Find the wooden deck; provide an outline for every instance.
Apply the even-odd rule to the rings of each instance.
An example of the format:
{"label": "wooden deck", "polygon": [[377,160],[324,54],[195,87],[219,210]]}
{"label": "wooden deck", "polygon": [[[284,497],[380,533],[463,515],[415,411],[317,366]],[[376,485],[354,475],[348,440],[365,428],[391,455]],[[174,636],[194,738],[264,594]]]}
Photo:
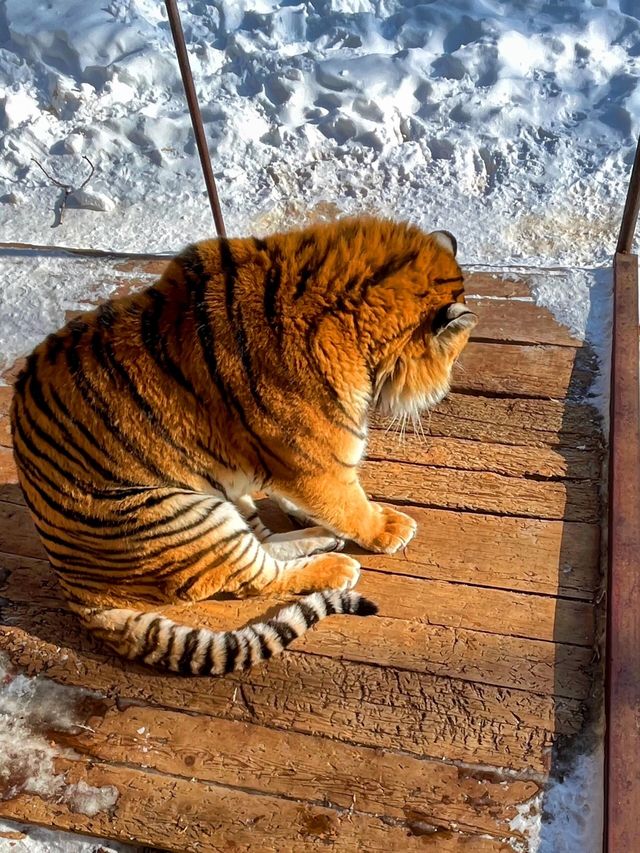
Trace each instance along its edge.
{"label": "wooden deck", "polygon": [[[178,851],[438,850],[495,853],[523,849],[516,815],[538,807],[556,745],[578,735],[600,693],[600,669],[594,654],[599,616],[602,440],[597,412],[581,400],[597,368],[592,353],[530,299],[529,283],[473,273],[466,289],[481,318],[474,338],[462,360],[451,396],[423,421],[426,438],[409,431],[402,440],[374,421],[363,481],[369,494],[407,509],[419,521],[418,534],[404,555],[359,555],[364,567],[359,589],[379,603],[380,615],[366,619],[331,617],[281,657],[248,673],[217,679],[184,679],[121,662],[94,643],[62,608],[56,585],[15,482],[6,414],[11,390],[0,388],[0,647],[18,670],[69,685],[69,706],[79,727],[46,733],[61,748],[56,769],[66,782],[115,787],[116,803],[92,816],[75,812],[66,802],[23,792],[0,803],[1,816]],[[171,608],[186,620],[216,626],[238,625],[264,614],[275,602],[260,600]],[[150,282],[163,262],[104,260],[104,277],[115,276],[124,288]],[[88,688],[95,693],[82,699],[72,687]]]}

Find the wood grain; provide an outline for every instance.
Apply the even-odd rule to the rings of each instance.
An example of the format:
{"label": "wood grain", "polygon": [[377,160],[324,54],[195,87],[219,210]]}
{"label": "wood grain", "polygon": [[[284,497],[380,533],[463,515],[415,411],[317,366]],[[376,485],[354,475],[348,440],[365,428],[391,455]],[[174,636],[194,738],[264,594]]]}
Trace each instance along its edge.
{"label": "wood grain", "polygon": [[354,810],[338,809],[201,782],[166,776],[137,769],[61,759],[56,766],[68,785],[81,780],[94,787],[111,786],[117,790],[118,798],[113,808],[90,817],[72,812],[68,806],[25,794],[0,804],[0,815],[15,820],[26,819],[30,822],[127,841],[131,839],[181,853],[218,853],[222,850],[251,851],[258,849],[267,853],[308,853],[329,847],[346,851],[358,851],[364,838],[370,851],[421,850],[430,845],[441,853],[513,853],[513,846],[507,842],[439,829],[423,820],[410,817],[401,821],[381,818]]}
{"label": "wood grain", "polygon": [[[590,599],[599,586],[599,552],[600,530],[598,525],[495,516],[478,513],[463,513],[413,507],[406,508],[419,524],[416,534],[406,551],[390,555],[374,555],[353,547],[348,548],[366,567],[390,573],[504,589]],[[23,557],[45,558],[45,554],[27,508],[23,505],[0,500],[0,529],[4,535],[1,550]]]}
{"label": "wood grain", "polygon": [[[601,418],[596,409],[588,404],[556,400],[510,398],[451,393],[433,410],[422,415],[420,430],[428,436],[443,436],[482,442],[531,447],[558,447],[560,453],[590,450],[602,451]],[[390,419],[374,413],[371,420],[371,428],[384,430],[389,427]],[[409,422],[405,428],[411,432],[414,426]]]}
{"label": "wood grain", "polygon": [[351,745],[329,740],[237,721],[180,713],[157,708],[131,706],[121,711],[114,707],[86,719],[84,728],[73,734],[54,732],[52,736],[59,745],[95,760],[148,767],[160,773],[252,790],[343,808],[355,807],[361,813],[384,814],[401,821],[410,815],[435,826],[499,835],[520,837],[508,824],[518,814],[518,807],[536,795],[540,787],[534,780],[514,779],[505,785],[505,777],[457,765]]}
{"label": "wood grain", "polygon": [[0,386],[0,446],[11,447],[10,425],[9,418],[9,411],[13,392],[11,387],[7,386]]}
{"label": "wood grain", "polygon": [[[590,648],[467,629],[433,625],[420,621],[385,617],[361,618],[336,616],[322,621],[316,628],[294,643],[290,649],[296,654],[306,652],[343,661],[358,662],[444,677],[568,698],[584,699],[588,695],[592,673],[592,653]],[[69,644],[84,651],[98,648],[73,614],[28,602],[12,602],[0,605],[2,624],[19,628],[49,641]],[[215,602],[157,608],[165,615],[181,624],[224,630],[243,626],[251,618],[243,614],[238,622],[235,606]],[[268,602],[261,601],[254,618],[269,618],[273,611]]]}
{"label": "wood grain", "polygon": [[[471,586],[461,583],[416,578],[363,569],[357,590],[378,603],[380,616],[454,628],[459,628],[592,647],[594,638],[594,613],[589,603],[562,598]],[[65,607],[52,567],[46,561],[0,553],[0,595],[8,600],[48,607]],[[250,598],[206,603],[207,608],[217,607],[227,611],[230,626],[237,626],[259,618],[272,608],[289,600],[285,598]]]}
{"label": "wood grain", "polygon": [[570,397],[581,398],[587,394],[596,372],[595,357],[586,349],[576,350],[566,346],[538,345],[523,346],[515,344],[478,342],[472,341],[463,352],[453,372],[452,390],[459,392],[549,399]]}
{"label": "wood grain", "polygon": [[548,344],[578,348],[583,346],[583,342],[572,335],[565,327],[554,321],[553,316],[549,310],[538,306],[532,301],[516,301],[512,299],[502,299],[494,298],[486,299],[469,296],[465,299],[471,309],[478,317],[478,324],[473,332],[472,340],[486,340],[530,344]]}
{"label": "wood grain", "polygon": [[0,627],[0,644],[11,663],[30,674],[42,673],[64,684],[87,686],[105,696],[117,696],[122,704],[130,701],[264,725],[268,727],[322,736],[356,745],[408,752],[415,756],[541,772],[547,772],[556,735],[577,733],[582,727],[583,707],[579,700],[552,697],[519,690],[305,654],[290,652],[248,672],[217,679],[187,679],[135,666],[86,648],[84,633],[80,651],[70,646],[71,637],[63,632],[71,626],[61,614],[53,643],[41,638],[35,624],[27,631],[14,627]]}
{"label": "wood grain", "polygon": [[544,481],[530,478],[505,476],[489,472],[445,469],[423,465],[382,461],[366,461],[361,469],[360,480],[365,491],[375,499],[449,509],[548,519],[564,519],[568,521],[598,522],[600,517],[597,481]]}
{"label": "wood grain", "polygon": [[523,477],[547,479],[599,480],[601,465],[600,454],[594,450],[557,449],[548,447],[517,446],[458,438],[445,438],[429,435],[423,435],[411,428],[398,432],[376,429],[370,430],[367,458],[379,461],[397,461],[436,467],[494,473],[512,477]]}

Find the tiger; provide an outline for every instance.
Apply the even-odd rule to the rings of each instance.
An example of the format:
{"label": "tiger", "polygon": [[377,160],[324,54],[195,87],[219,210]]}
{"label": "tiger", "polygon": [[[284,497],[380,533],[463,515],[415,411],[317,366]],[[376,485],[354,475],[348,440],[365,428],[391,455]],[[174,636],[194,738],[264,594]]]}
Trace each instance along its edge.
{"label": "tiger", "polygon": [[[361,564],[341,550],[348,539],[373,552],[391,554],[409,544],[417,524],[407,513],[369,499],[359,481],[359,467],[366,450],[368,415],[374,411],[415,415],[437,404],[449,390],[452,369],[478,319],[466,305],[455,237],[445,230],[426,233],[415,225],[373,217],[352,217],[264,237],[206,239],[191,245],[170,261],[157,282],[135,294],[113,298],[45,338],[32,352],[16,382],[11,411],[13,445],[20,486],[68,606],[87,631],[123,658],[184,675],[214,676],[247,669],[279,653],[319,621],[332,614],[371,615],[378,606],[354,591]],[[213,598],[303,594],[268,619],[227,632],[182,624],[162,614],[162,606]],[[257,495],[269,496],[304,527],[274,534],[262,520],[256,504]]]}

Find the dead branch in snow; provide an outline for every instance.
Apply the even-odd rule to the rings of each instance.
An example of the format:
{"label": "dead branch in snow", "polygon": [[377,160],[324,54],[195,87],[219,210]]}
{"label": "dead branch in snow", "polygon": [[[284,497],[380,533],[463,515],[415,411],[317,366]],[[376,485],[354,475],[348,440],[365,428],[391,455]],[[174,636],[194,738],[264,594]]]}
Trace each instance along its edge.
{"label": "dead branch in snow", "polygon": [[69,195],[74,191],[83,189],[90,181],[95,171],[94,165],[86,155],[83,155],[83,159],[88,163],[91,171],[79,187],[64,183],[59,180],[49,173],[37,159],[32,157],[31,159],[40,169],[48,179],[62,190],[62,194],[58,199],[54,208],[55,218],[51,227],[54,228],[62,224],[63,219],[63,215]]}

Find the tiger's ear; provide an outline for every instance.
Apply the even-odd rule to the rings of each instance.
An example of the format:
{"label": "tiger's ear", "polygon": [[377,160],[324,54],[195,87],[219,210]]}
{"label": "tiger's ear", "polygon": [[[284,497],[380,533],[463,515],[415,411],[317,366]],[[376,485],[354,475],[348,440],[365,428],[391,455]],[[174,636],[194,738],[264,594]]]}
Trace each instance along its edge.
{"label": "tiger's ear", "polygon": [[457,241],[455,237],[451,232],[444,230],[430,232],[430,236],[443,248],[451,252],[455,258],[457,254]]}
{"label": "tiger's ear", "polygon": [[438,337],[445,339],[453,336],[461,332],[469,332],[474,328],[478,321],[477,315],[470,311],[468,307],[463,303],[451,303],[438,311],[432,325],[432,332]]}

